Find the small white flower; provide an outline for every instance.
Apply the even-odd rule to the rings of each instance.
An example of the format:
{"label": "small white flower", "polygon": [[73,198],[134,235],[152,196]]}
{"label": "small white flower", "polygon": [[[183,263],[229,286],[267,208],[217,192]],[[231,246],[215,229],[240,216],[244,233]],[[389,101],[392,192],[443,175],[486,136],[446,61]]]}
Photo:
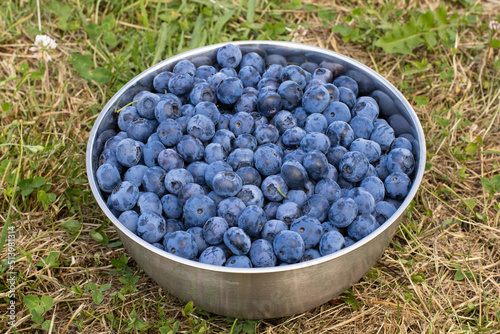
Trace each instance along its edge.
{"label": "small white flower", "polygon": [[494,20],[493,20],[489,22],[489,26],[490,30],[500,30],[500,23],[498,21]]}
{"label": "small white flower", "polygon": [[30,48],[29,50],[33,52],[35,52],[34,57],[40,60],[47,61],[51,61],[52,59],[50,56],[51,49],[53,49],[57,48],[57,42],[53,39],[50,37],[46,35],[37,35],[35,41],[35,46]]}
{"label": "small white flower", "polygon": [[290,32],[294,32],[293,35],[292,41],[303,41],[303,38],[307,35],[308,29],[305,29],[303,26],[299,25],[295,31],[289,28],[285,28]]}

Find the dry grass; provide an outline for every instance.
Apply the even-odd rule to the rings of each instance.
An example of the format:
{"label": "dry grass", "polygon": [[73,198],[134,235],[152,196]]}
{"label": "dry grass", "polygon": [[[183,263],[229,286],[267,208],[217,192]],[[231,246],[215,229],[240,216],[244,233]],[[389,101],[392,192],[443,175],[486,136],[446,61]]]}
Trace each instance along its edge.
{"label": "dry grass", "polygon": [[[389,55],[378,49],[368,51],[360,44],[344,42],[314,14],[298,11],[287,14],[292,23],[310,26],[302,42],[334,50],[358,60],[376,70],[397,86],[415,107],[427,138],[428,166],[420,189],[391,244],[374,267],[352,289],[352,293],[292,317],[254,322],[258,333],[430,333],[500,332],[500,255],[499,192],[490,197],[480,180],[498,175],[500,143],[500,85],[498,68],[499,51],[476,47],[486,44],[484,24],[500,5],[494,1],[486,1],[477,23],[461,31],[455,51],[443,47],[433,53],[419,47],[413,55],[399,56]],[[126,254],[123,248],[108,248],[95,241],[90,232],[108,222],[90,194],[84,167],[86,142],[99,109],[114,92],[109,85],[96,86],[79,77],[67,63],[74,50],[85,50],[89,42],[81,31],[70,32],[61,40],[48,75],[37,81],[29,79],[22,81],[21,63],[27,63],[33,73],[40,65],[29,57],[33,34],[19,24],[17,35],[0,40],[0,82],[15,72],[18,77],[0,86],[0,97],[11,107],[1,115],[0,158],[11,170],[0,178],[1,200],[0,221],[3,226],[9,216],[17,234],[17,333],[34,333],[36,327],[22,299],[25,295],[52,296],[55,304],[44,315],[45,320],[51,320],[51,333],[96,333],[125,332],[135,315],[157,332],[156,324],[171,318],[179,322],[181,333],[191,330],[190,320],[206,319],[207,332],[229,332],[233,322],[201,311],[183,317],[184,303],[160,288],[130,259],[129,266],[138,278],[136,291],[126,294],[123,301],[111,295],[125,286],[110,261]],[[49,186],[45,191],[56,194],[56,200],[45,209],[35,195],[10,197],[6,194],[17,170],[21,179],[44,176]],[[97,306],[89,293],[77,294],[70,287],[77,286],[83,288],[89,282],[112,285],[104,294],[104,301]],[[426,71],[413,75],[405,74],[406,67],[424,59],[430,64]],[[79,221],[81,229],[71,237],[61,225],[71,219]],[[14,333],[3,306],[0,317],[0,332]],[[437,3],[399,2],[396,8],[435,7]],[[51,253],[58,253],[59,265],[51,268],[39,263]],[[340,13],[349,13],[355,6],[343,2],[332,6]],[[6,277],[0,281],[0,296],[8,303]],[[106,226],[103,231],[113,242],[117,237],[112,227]],[[441,62],[454,70],[449,80],[440,75],[445,69]],[[481,136],[483,144],[469,154],[470,143],[477,143],[477,136]],[[429,97],[429,103],[417,107],[416,96]],[[120,322],[119,330],[113,329],[110,313]],[[40,152],[33,152],[27,145],[46,147]],[[46,22],[48,32],[56,28],[55,22]],[[0,34],[9,30],[0,20]],[[36,26],[36,14],[27,21]],[[2,262],[8,258],[4,249],[0,258]],[[332,25],[342,23],[340,15]],[[99,59],[99,51],[92,55]]]}

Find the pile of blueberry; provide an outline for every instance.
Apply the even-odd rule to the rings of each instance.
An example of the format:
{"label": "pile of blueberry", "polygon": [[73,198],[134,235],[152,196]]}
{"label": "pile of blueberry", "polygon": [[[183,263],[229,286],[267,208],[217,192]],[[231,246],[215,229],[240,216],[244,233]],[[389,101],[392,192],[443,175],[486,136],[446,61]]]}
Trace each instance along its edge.
{"label": "pile of blueberry", "polygon": [[154,79],[155,92],[142,91],[134,97],[134,103],[119,112],[117,125],[120,131],[106,141],[96,174],[98,183],[110,209],[124,226],[161,250],[202,263],[235,267],[266,267],[306,261],[333,253],[369,235],[394,214],[409,191],[415,166],[415,139],[407,130],[408,122],[398,114],[393,101],[385,93],[374,89],[366,76],[355,70],[346,71],[341,64],[331,62],[292,64],[280,55],[262,56],[255,52],[243,54],[237,46],[228,43],[217,50],[215,66],[196,65],[187,60],[179,61],[172,70],[158,74]]}

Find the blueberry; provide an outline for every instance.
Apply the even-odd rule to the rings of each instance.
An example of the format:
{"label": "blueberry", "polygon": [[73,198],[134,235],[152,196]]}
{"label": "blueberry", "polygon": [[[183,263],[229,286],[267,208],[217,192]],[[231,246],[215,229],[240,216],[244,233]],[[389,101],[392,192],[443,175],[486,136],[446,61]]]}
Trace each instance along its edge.
{"label": "blueberry", "polygon": [[306,194],[303,190],[289,190],[287,194],[287,198],[283,200],[283,203],[292,202],[296,203],[301,208],[306,201],[308,196]]}
{"label": "blueberry", "polygon": [[343,248],[345,243],[344,238],[342,234],[336,231],[331,231],[324,234],[321,239],[319,245],[319,252],[321,256],[325,256],[333,253]]}
{"label": "blueberry", "polygon": [[282,135],[282,140],[285,146],[290,147],[295,147],[300,145],[301,140],[305,137],[306,133],[307,132],[303,129],[297,126],[294,127],[286,130],[285,130],[283,134]]}
{"label": "blueberry", "polygon": [[394,172],[387,176],[384,182],[386,193],[386,195],[394,199],[400,200],[405,198],[408,194],[411,187],[411,181],[408,176],[404,173],[398,172]]}
{"label": "blueberry", "polygon": [[199,262],[202,263],[220,266],[224,265],[226,261],[226,257],[224,252],[220,247],[214,246],[210,246],[207,248],[200,254],[199,258]]}
{"label": "blueberry", "polygon": [[261,185],[261,189],[263,193],[264,197],[270,201],[280,201],[284,199],[288,190],[288,187],[283,178],[279,175],[270,175],[264,179]]}
{"label": "blueberry", "polygon": [[155,193],[151,192],[141,192],[138,197],[137,202],[137,206],[139,209],[141,213],[143,213],[147,211],[151,211],[156,213],[160,215],[162,214],[162,205],[160,199]]}
{"label": "blueberry", "polygon": [[362,180],[368,172],[369,166],[369,161],[367,157],[363,154],[359,152],[355,151],[351,151],[344,154],[339,163],[339,171],[344,178],[348,181],[353,182],[358,182]]}
{"label": "blueberry", "polygon": [[258,95],[257,104],[257,109],[263,116],[270,117],[274,115],[279,111],[280,111],[283,105],[283,101],[281,97],[277,92],[270,90],[266,90]]}
{"label": "blueberry", "polygon": [[330,147],[330,140],[325,134],[318,132],[310,132],[305,135],[302,139],[300,143],[300,148],[306,152],[319,151],[325,154],[329,151]]}
{"label": "blueberry", "polygon": [[216,245],[223,242],[223,238],[225,233],[229,226],[225,219],[218,217],[210,217],[206,222],[203,227],[203,236],[206,242],[211,245]]}
{"label": "blueberry", "polygon": [[220,69],[219,73],[223,73],[224,74],[228,77],[237,77],[237,70],[236,72],[235,68],[228,67],[224,67]]}
{"label": "blueberry", "polygon": [[221,114],[217,106],[212,102],[201,102],[195,105],[195,114],[193,117],[196,115],[203,115],[208,117],[213,123],[215,125],[219,122]]}
{"label": "blueberry", "polygon": [[309,196],[305,203],[304,203],[302,207],[302,211],[305,216],[313,217],[317,219],[321,222],[325,221],[328,215],[330,207],[328,200],[322,195],[318,194],[314,194]]}
{"label": "blueberry", "polygon": [[118,127],[123,131],[127,131],[129,125],[135,118],[139,118],[140,117],[136,107],[132,106],[128,106],[121,110],[118,116]]}
{"label": "blueberry", "polygon": [[253,185],[259,187],[261,186],[262,180],[261,176],[257,170],[255,168],[247,166],[248,167],[243,167],[238,169],[236,172],[240,177],[242,181],[243,186],[248,185]]}
{"label": "blueberry", "polygon": [[198,253],[197,244],[193,235],[185,231],[176,231],[171,233],[166,243],[165,250],[170,253],[187,259],[194,259]]}
{"label": "blueberry", "polygon": [[213,189],[213,179],[216,174],[223,171],[233,171],[233,170],[230,165],[226,162],[222,161],[217,161],[208,165],[208,166],[205,171],[205,181],[208,186]]}
{"label": "blueberry", "polygon": [[183,135],[179,141],[176,147],[177,151],[183,160],[190,163],[194,161],[197,161],[202,159],[204,155],[204,147],[201,141],[197,138],[190,135]]}
{"label": "blueberry", "polygon": [[222,82],[222,80],[228,77],[227,75],[221,72],[216,72],[208,77],[206,80],[211,86],[216,87]]}
{"label": "blueberry", "polygon": [[171,119],[167,119],[159,124],[156,132],[161,143],[167,147],[172,147],[178,144],[183,135],[182,127],[179,123]]}
{"label": "blueberry", "polygon": [[272,267],[276,265],[277,260],[276,256],[273,251],[273,247],[271,243],[267,240],[263,239],[256,239],[252,244],[249,252],[249,256],[252,263],[254,267]]}
{"label": "blueberry", "polygon": [[166,174],[167,174],[163,168],[156,166],[149,168],[144,174],[142,182],[143,187],[145,191],[150,192],[154,192],[159,198],[166,194],[167,191],[164,183]]}
{"label": "blueberry", "polygon": [[166,71],[159,74],[154,77],[153,82],[154,89],[159,93],[165,93],[165,92],[168,88],[168,84],[170,79],[174,74],[171,72]]}
{"label": "blueberry", "polygon": [[199,103],[204,102],[215,102],[216,100],[216,93],[213,88],[210,84],[206,82],[202,82],[194,86],[189,95],[189,100],[191,104],[195,106]]}
{"label": "blueberry", "polygon": [[347,232],[348,236],[357,241],[359,241],[373,232],[380,226],[375,219],[371,214],[360,214],[347,228]]}
{"label": "blueberry", "polygon": [[222,67],[232,68],[236,68],[239,66],[242,59],[242,54],[239,48],[232,44],[227,44],[218,49],[217,54],[217,60],[218,64]]}
{"label": "blueberry", "polygon": [[323,116],[326,118],[328,125],[335,121],[342,121],[347,123],[351,121],[351,113],[347,105],[343,103],[338,101],[333,101],[335,102],[331,102],[323,112]]}
{"label": "blueberry", "polygon": [[333,147],[340,145],[345,147],[349,147],[352,142],[355,138],[354,137],[354,132],[350,125],[343,121],[334,121],[327,127],[326,134],[329,138]]}
{"label": "blueberry", "polygon": [[381,225],[387,221],[396,211],[397,209],[390,203],[385,201],[381,201],[376,204],[375,213],[375,218],[379,225]]}
{"label": "blueberry", "polygon": [[376,172],[378,177],[382,180],[386,180],[384,179],[390,174],[388,170],[387,169],[386,162],[387,164],[387,156],[386,154],[382,154],[380,157],[378,164],[375,167]]}
{"label": "blueberry", "polygon": [[[185,168],[191,173],[192,177],[193,175],[194,182],[202,186],[206,185],[205,178],[206,169],[210,166],[206,163],[201,161],[196,161],[191,163]],[[181,168],[183,167],[178,167]]]}
{"label": "blueberry", "polygon": [[244,148],[249,149],[253,151],[257,148],[258,144],[257,139],[253,136],[249,134],[241,134],[235,139],[234,144],[234,148]]}
{"label": "blueberry", "polygon": [[243,93],[236,103],[234,107],[235,111],[238,112],[245,112],[249,113],[254,111],[257,110],[257,102],[258,100],[257,95],[250,93]]}
{"label": "blueberry", "polygon": [[168,83],[168,88],[170,92],[176,95],[184,95],[189,93],[193,87],[194,80],[192,76],[188,74],[184,73],[185,74],[176,74],[171,77]]}
{"label": "blueberry", "polygon": [[306,126],[306,120],[309,115],[305,109],[301,107],[298,107],[294,109],[292,114],[298,126],[302,128],[305,126]]}
{"label": "blueberry", "polygon": [[250,259],[246,256],[242,255],[233,255],[226,260],[225,266],[227,267],[246,268],[250,268],[252,267],[252,263]]}
{"label": "blueberry", "polygon": [[335,231],[340,232],[339,228],[338,228],[333,225],[335,224],[330,221],[326,221],[321,224],[323,229],[323,232],[326,233],[331,231]]}
{"label": "blueberry", "polygon": [[172,194],[167,194],[161,198],[162,210],[165,215],[167,218],[176,219],[180,218],[182,214],[183,209],[180,203],[179,202],[178,197]]}
{"label": "blueberry", "polygon": [[268,220],[277,218],[276,217],[276,214],[278,207],[283,203],[279,202],[270,202],[265,205],[264,210],[266,214]]}
{"label": "blueberry", "polygon": [[292,150],[287,150],[285,155],[283,158],[283,163],[289,160],[295,160],[300,163],[302,164],[305,156],[308,154],[301,149],[294,149]]}
{"label": "blueberry", "polygon": [[312,73],[318,68],[318,64],[313,62],[305,62],[300,65],[301,68],[310,73]]}
{"label": "blueberry", "polygon": [[128,169],[125,173],[122,180],[131,182],[135,184],[139,187],[142,185],[142,180],[145,173],[149,168],[147,166],[141,165],[137,165]]}
{"label": "blueberry", "polygon": [[233,77],[228,77],[223,79],[217,88],[217,99],[224,104],[229,105],[236,103],[243,93],[244,86],[242,82],[239,78]]}
{"label": "blueberry", "polygon": [[173,149],[166,149],[162,151],[161,151],[158,156],[158,162],[159,166],[163,168],[167,172],[173,169],[179,168],[183,168],[184,166],[184,161],[180,155]]}
{"label": "blueberry", "polygon": [[406,149],[411,152],[413,151],[413,147],[409,139],[406,138],[402,136],[401,136],[394,139],[390,147],[391,150],[398,148]]}
{"label": "blueberry", "polygon": [[356,241],[350,237],[349,236],[345,236],[347,237],[344,237],[344,248],[346,248],[356,243]]}
{"label": "blueberry", "polygon": [[282,134],[288,129],[289,129],[293,128],[297,126],[297,120],[293,117],[292,113],[286,110],[281,110],[274,116],[271,122],[278,130],[280,134]]}
{"label": "blueberry", "polygon": [[161,142],[157,141],[152,141],[145,144],[143,152],[144,161],[146,165],[146,166],[150,167],[157,166],[158,164],[158,156],[164,149],[165,151],[165,147]]}
{"label": "blueberry", "polygon": [[205,65],[201,65],[196,69],[195,76],[196,78],[200,78],[206,80],[208,80],[209,77],[217,73],[217,71],[213,66]]}
{"label": "blueberry", "polygon": [[273,241],[273,246],[275,254],[280,261],[288,263],[295,263],[299,261],[302,257],[305,250],[305,245],[303,239],[300,234],[294,231],[284,230],[277,234]]}
{"label": "blueberry", "polygon": [[139,189],[136,184],[126,181],[124,181],[114,189],[110,196],[110,200],[111,204],[115,210],[121,211],[125,211],[130,210],[135,206],[139,197]]}
{"label": "blueberry", "polygon": [[288,225],[289,225],[295,220],[302,216],[302,213],[300,207],[297,203],[289,201],[288,202],[281,204],[278,208],[276,214],[276,219],[280,220],[284,222]]}
{"label": "blueberry", "polygon": [[138,213],[132,210],[128,210],[121,213],[118,219],[125,227],[135,234],[137,234],[137,224],[139,216]]}
{"label": "blueberry", "polygon": [[342,192],[342,197],[346,197],[343,195],[346,195],[348,191],[354,187],[354,183],[346,180],[342,175],[339,175],[337,181],[337,182],[341,188]]}
{"label": "blueberry", "polygon": [[284,162],[281,168],[281,176],[286,183],[290,189],[300,190],[304,188],[305,184],[308,179],[308,175],[306,170],[303,165],[299,162],[295,160],[291,160]]}
{"label": "blueberry", "polygon": [[137,235],[146,241],[150,243],[154,243],[158,242],[162,239],[166,232],[166,223],[164,218],[156,213],[151,211],[146,211],[139,216],[137,223]]}
{"label": "blueberry", "polygon": [[181,114],[181,116],[187,116],[191,117],[194,116],[195,112],[195,108],[194,105],[190,104],[183,104],[180,110]]}
{"label": "blueberry", "polygon": [[356,101],[356,103],[352,109],[352,117],[359,116],[363,116],[369,118],[372,122],[376,120],[379,115],[379,107],[376,101],[372,98],[368,96],[360,96]]}
{"label": "blueberry", "polygon": [[269,220],[265,223],[261,233],[262,238],[272,243],[276,235],[280,232],[284,230],[288,230],[288,226],[283,221],[275,219],[270,219],[272,220]]}
{"label": "blueberry", "polygon": [[269,56],[265,59],[268,66],[266,70],[261,77],[265,78],[269,77],[270,78],[278,79],[282,70],[287,64],[286,58],[285,58],[281,55],[273,54],[271,55],[267,55]]}
{"label": "blueberry", "polygon": [[350,146],[350,151],[356,151],[361,153],[365,155],[370,163],[375,163],[380,159],[381,153],[380,145],[374,141],[361,138],[358,138],[353,141]]}
{"label": "blueberry", "polygon": [[[408,150],[403,148],[395,148],[390,151],[387,155],[387,159],[386,163],[387,169],[390,173],[399,172],[405,173],[405,174],[409,175],[413,172],[415,165],[415,160],[412,153]],[[117,153],[118,156],[118,150]]]}
{"label": "blueberry", "polygon": [[194,181],[193,177],[191,173],[185,169],[181,168],[176,168],[178,169],[173,169],[169,171],[166,175],[164,179],[164,184],[169,193],[176,195],[178,195],[182,187],[189,183],[193,183]]}
{"label": "blueberry", "polygon": [[367,117],[363,116],[356,116],[351,120],[350,125],[352,129],[353,129],[355,138],[360,138],[369,139],[374,129],[374,126],[372,120]]}
{"label": "blueberry", "polygon": [[179,202],[181,206],[185,205],[186,201],[191,197],[197,195],[206,195],[204,188],[200,185],[196,183],[187,183],[181,188],[177,195]]}
{"label": "blueberry", "polygon": [[370,176],[363,179],[363,180],[359,186],[363,188],[371,194],[376,202],[378,202],[382,201],[385,196],[385,189],[384,184],[378,177],[374,176]]}
{"label": "blueberry", "polygon": [[329,124],[324,115],[320,113],[313,113],[307,117],[305,122],[304,129],[307,133],[315,132],[322,133],[324,134]]}
{"label": "blueberry", "polygon": [[216,173],[213,178],[212,183],[212,187],[216,194],[222,197],[232,197],[236,195],[240,191],[242,187],[242,183],[241,179],[235,172],[231,171],[224,171]]}
{"label": "blueberry", "polygon": [[345,104],[351,109],[354,107],[356,100],[356,96],[350,89],[343,87],[339,87],[339,101]]}
{"label": "blueberry", "polygon": [[228,154],[232,151],[234,143],[236,137],[233,132],[227,129],[219,129],[221,130],[217,130],[212,140],[213,143],[217,143],[221,144],[226,153]]}
{"label": "blueberry", "polygon": [[265,61],[259,54],[254,52],[250,52],[250,53],[245,54],[242,58],[240,65],[240,69],[246,66],[251,66],[255,68],[260,74],[263,74],[265,69]]}
{"label": "blueberry", "polygon": [[261,207],[265,206],[264,205],[264,197],[262,192],[258,186],[252,185],[243,185],[241,189],[237,195],[238,198],[244,202],[246,206],[255,205]]}
{"label": "blueberry", "polygon": [[136,118],[131,121],[127,129],[127,135],[132,139],[142,142],[146,142],[149,137],[154,133],[155,129],[154,123],[147,119],[141,118]]}
{"label": "blueberry", "polygon": [[263,124],[255,128],[254,135],[259,145],[265,144],[268,143],[275,143],[278,141],[279,137],[279,132],[277,128],[273,125],[271,124]]}
{"label": "blueberry", "polygon": [[332,146],[329,150],[326,155],[328,162],[338,169],[340,161],[344,154],[348,152],[348,151],[345,147],[341,146]]}
{"label": "blueberry", "polygon": [[305,250],[303,255],[299,262],[303,262],[308,261],[321,257],[321,255],[318,250],[310,248]]}
{"label": "blueberry", "polygon": [[284,82],[290,80],[296,82],[302,91],[305,87],[307,82],[306,81],[306,77],[305,72],[303,69],[296,65],[289,65],[285,67],[284,67],[280,74],[279,78],[281,82]]}
{"label": "blueberry", "polygon": [[350,198],[354,200],[358,208],[358,214],[371,214],[375,211],[375,207],[376,203],[374,197],[368,191],[361,187],[357,187],[350,190],[347,195]]}
{"label": "blueberry", "polygon": [[117,150],[116,149],[116,147],[120,141],[126,138],[128,138],[128,134],[127,136],[126,132],[122,131],[118,134],[116,134],[114,130],[110,130],[113,131],[113,136],[106,140],[104,146],[104,150],[109,149]]}
{"label": "blueberry", "polygon": [[253,237],[257,237],[262,230],[264,225],[267,220],[266,214],[262,208],[255,205],[251,205],[244,208],[239,216],[237,224],[239,228],[241,228],[248,236]]}
{"label": "blueberry", "polygon": [[370,164],[369,169],[365,177],[365,178],[371,176],[378,177],[378,174],[376,168],[372,165],[374,164]]}
{"label": "blueberry", "polygon": [[187,125],[187,129],[186,130],[188,134],[194,137],[199,139],[200,141],[205,142],[209,141],[215,134],[215,125],[210,118],[206,116],[201,114],[197,114],[190,119]]}
{"label": "blueberry", "polygon": [[294,81],[289,80],[281,83],[279,86],[277,91],[280,96],[282,100],[283,106],[286,110],[292,110],[297,107],[301,105],[303,93],[298,84]]}
{"label": "blueberry", "polygon": [[255,167],[263,176],[267,176],[279,173],[281,166],[282,159],[279,155],[273,148],[261,146],[255,151],[254,155]]}
{"label": "blueberry", "polygon": [[198,252],[197,254],[200,255],[203,251],[209,247],[209,245],[205,240],[203,236],[203,228],[199,227],[192,227],[188,229],[187,228],[186,232],[192,235],[196,243]]}
{"label": "blueberry", "polygon": [[384,154],[390,147],[390,146],[395,138],[394,131],[389,125],[380,125],[382,126],[375,127],[371,135],[370,134],[370,139],[376,142],[380,145],[381,149],[381,150]]}
{"label": "blueberry", "polygon": [[195,195],[188,199],[183,209],[185,224],[190,227],[197,226],[203,226],[208,219],[215,216],[217,209],[214,201],[205,195]]}
{"label": "blueberry", "polygon": [[242,81],[244,87],[257,87],[257,85],[261,79],[261,75],[260,74],[255,67],[251,66],[243,66],[245,67],[241,67],[238,74],[238,78]]}
{"label": "blueberry", "polygon": [[325,177],[328,173],[328,161],[325,155],[319,151],[315,150],[307,153],[304,158],[303,165],[307,172],[310,178],[315,180],[319,180]]}
{"label": "blueberry", "polygon": [[114,165],[108,163],[104,163],[98,168],[96,172],[96,176],[99,187],[104,193],[110,193],[122,182],[120,174],[118,170]]}
{"label": "blueberry", "polygon": [[145,93],[140,97],[135,105],[140,116],[147,119],[155,119],[155,108],[157,104],[160,100],[160,97],[155,94],[148,92],[149,93]]}
{"label": "blueberry", "polygon": [[302,100],[302,107],[310,113],[320,113],[324,111],[330,102],[330,96],[328,91],[323,85],[319,86],[312,87],[305,91]]}
{"label": "blueberry", "polygon": [[230,197],[225,199],[224,199],[218,204],[217,209],[217,215],[225,219],[230,227],[236,226],[241,213],[246,207],[243,201],[238,198],[234,197]]}
{"label": "blueberry", "polygon": [[358,85],[356,81],[351,78],[347,76],[341,76],[337,78],[333,81],[334,85],[340,88],[341,87],[349,89],[356,97],[358,94]]}
{"label": "blueberry", "polygon": [[[338,179],[338,172],[336,168],[331,164],[329,162],[328,167],[328,173],[326,177],[328,179],[330,179],[336,182]],[[371,164],[370,166],[372,167]]]}
{"label": "blueberry", "polygon": [[350,225],[355,218],[358,214],[358,208],[356,202],[351,198],[344,197],[333,203],[329,210],[328,219],[332,224],[334,226],[338,228],[344,228]]}
{"label": "blueberry", "polygon": [[331,179],[327,178],[321,180],[316,184],[315,189],[315,193],[318,194],[323,195],[328,201],[330,205],[340,199],[341,195],[341,189],[337,182]]}
{"label": "blueberry", "polygon": [[247,254],[250,250],[251,246],[251,239],[242,229],[238,227],[231,227],[224,233],[224,243],[230,250],[233,254],[238,255],[243,255]]}
{"label": "blueberry", "polygon": [[213,191],[211,191],[206,195],[211,198],[218,207],[219,204],[224,198],[218,195]]}
{"label": "blueberry", "polygon": [[226,154],[221,144],[215,143],[212,142],[205,147],[204,158],[204,159],[207,163],[211,163],[217,161],[222,161],[226,160]]}
{"label": "blueberry", "polygon": [[252,150],[248,149],[243,149],[237,148],[232,151],[229,155],[227,159],[227,163],[231,166],[233,170],[237,170],[240,168],[250,166],[251,168],[254,164],[254,153]]}
{"label": "blueberry", "polygon": [[236,137],[242,134],[252,134],[254,130],[254,119],[250,113],[243,112],[239,112],[234,114],[229,123],[229,128],[233,133]]}

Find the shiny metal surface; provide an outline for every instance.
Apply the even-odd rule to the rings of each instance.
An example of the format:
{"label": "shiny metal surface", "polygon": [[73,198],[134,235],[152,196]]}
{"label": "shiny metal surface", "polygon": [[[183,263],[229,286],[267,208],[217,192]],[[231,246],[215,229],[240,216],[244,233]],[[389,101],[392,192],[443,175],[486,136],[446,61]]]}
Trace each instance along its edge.
{"label": "shiny metal surface", "polygon": [[114,225],[127,251],[144,270],[152,278],[162,287],[174,295],[185,301],[193,300],[196,307],[218,314],[241,318],[275,318],[299,313],[320,305],[337,296],[359,280],[374,264],[388,245],[401,221],[403,213],[416,193],[421,183],[425,165],[425,138],[417,116],[405,97],[390,83],[371,69],[352,59],[328,50],[296,43],[260,41],[232,42],[239,46],[244,53],[253,51],[263,54],[281,54],[285,56],[302,56],[309,61],[329,60],[343,64],[346,69],[355,69],[372,79],[374,87],[389,95],[394,101],[400,114],[406,118],[412,127],[411,133],[417,140],[415,180],[408,196],[394,215],[374,233],[351,246],[328,256],[297,264],[267,268],[232,268],[207,265],[175,256],[160,250],[143,240],[123,226],[107,207],[98,187],[95,175],[99,156],[105,141],[114,131],[117,115],[114,111],[129,103],[137,92],[146,89],[152,89],[152,81],[155,75],[172,68],[180,59],[189,59],[197,65],[212,64],[215,60],[216,51],[222,44],[209,46],[189,51],[166,60],[141,73],[116,93],[106,105],[95,122],[88,142],[86,162],[89,182],[94,196],[99,205]]}

